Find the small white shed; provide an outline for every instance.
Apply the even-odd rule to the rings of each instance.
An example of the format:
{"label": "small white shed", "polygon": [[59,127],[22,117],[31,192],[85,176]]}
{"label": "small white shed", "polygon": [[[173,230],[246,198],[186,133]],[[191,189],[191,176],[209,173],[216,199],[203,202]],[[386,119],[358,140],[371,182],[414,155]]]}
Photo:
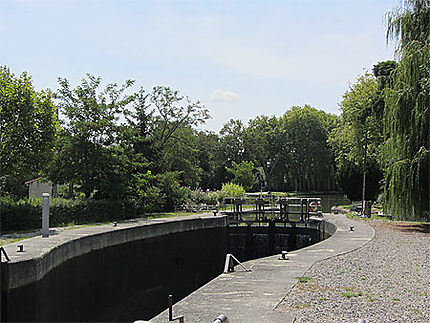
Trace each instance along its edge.
{"label": "small white shed", "polygon": [[51,197],[57,197],[57,185],[52,183],[52,182],[45,180],[47,179],[43,177],[39,177],[25,182],[26,185],[28,185],[28,197],[31,198],[42,198],[42,194],[45,193],[49,193]]}

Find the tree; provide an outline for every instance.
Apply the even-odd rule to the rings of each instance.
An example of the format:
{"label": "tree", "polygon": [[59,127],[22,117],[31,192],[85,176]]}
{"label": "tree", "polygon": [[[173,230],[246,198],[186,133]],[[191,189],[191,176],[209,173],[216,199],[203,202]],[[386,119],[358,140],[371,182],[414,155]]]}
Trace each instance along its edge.
{"label": "tree", "polygon": [[243,161],[239,164],[233,161],[232,163],[232,167],[226,167],[226,170],[232,174],[233,174],[234,177],[232,182],[241,185],[247,191],[248,191],[253,187],[255,179],[254,172],[254,163],[251,161]]}
{"label": "tree", "polygon": [[385,103],[386,89],[393,84],[393,81],[397,64],[395,61],[390,60],[377,63],[372,70],[377,82],[377,89],[373,101],[371,109],[371,113],[374,117],[375,121],[379,127],[380,137],[380,145],[383,141],[383,117],[386,105]]}
{"label": "tree", "polygon": [[186,186],[195,187],[199,186],[202,173],[202,170],[199,166],[197,143],[197,139],[192,128],[189,126],[182,126],[175,131],[174,137],[165,144],[162,157],[159,162],[165,171],[177,172],[178,176],[178,179],[181,184]]}
{"label": "tree", "polygon": [[125,151],[131,166],[129,175],[132,194],[139,204],[147,204],[147,209],[152,211],[171,210],[177,206],[183,196],[181,184],[196,186],[200,180],[201,170],[198,163],[196,143],[197,139],[194,133],[193,126],[203,122],[207,112],[204,107],[199,106],[198,102],[192,103],[187,99],[183,102],[184,98],[178,92],[162,87],[155,87],[153,92],[148,94],[141,89],[137,96],[131,111],[126,111],[127,124],[121,126],[122,138],[120,142]]}
{"label": "tree", "polygon": [[1,176],[5,178],[20,176],[28,176],[34,174],[43,174],[52,157],[59,128],[57,117],[57,110],[52,101],[52,95],[50,91],[43,91],[37,92],[32,85],[31,77],[25,72],[18,78],[5,66],[1,66],[0,71],[0,118],[1,122],[0,159]]}
{"label": "tree", "polygon": [[50,176],[55,182],[73,184],[89,198],[94,193],[96,198],[104,198],[119,199],[124,197],[128,187],[128,177],[129,161],[122,148],[118,145],[119,133],[118,119],[123,113],[124,108],[137,99],[136,94],[128,95],[122,93],[132,85],[134,81],[126,81],[120,88],[116,83],[108,84],[102,93],[97,92],[101,82],[101,78],[87,74],[87,79],[82,79],[81,84],[72,90],[67,79],[59,78],[60,88],[57,93],[60,108],[66,118],[63,122],[63,129],[62,136]]}
{"label": "tree", "polygon": [[430,123],[429,119],[430,91],[430,2],[426,0],[404,0],[400,7],[388,13],[387,18],[388,25],[387,34],[387,40],[394,40],[397,45],[397,54],[400,60],[395,72],[393,83],[388,89],[386,95],[386,107],[384,115],[384,132],[385,142],[383,156],[386,163],[386,182],[385,186],[386,198],[386,211],[391,213],[395,218],[402,220],[417,219],[430,212],[430,172],[429,168]]}
{"label": "tree", "polygon": [[285,150],[282,144],[282,139],[285,129],[279,126],[279,120],[275,117],[259,116],[254,119],[250,120],[248,125],[243,134],[244,147],[247,157],[256,164],[255,174],[259,183],[258,189],[262,189],[264,184],[267,180],[267,189],[272,190],[282,190],[286,189],[283,185],[283,172],[286,161],[285,156]]}
{"label": "tree", "polygon": [[154,109],[157,113],[154,118],[154,123],[152,131],[156,141],[154,143],[158,149],[163,149],[164,145],[171,139],[174,138],[175,132],[182,127],[192,127],[203,123],[210,118],[209,112],[204,106],[200,105],[199,101],[193,102],[187,97],[182,96],[179,92],[168,87],[156,86],[150,96]]}
{"label": "tree", "polygon": [[[379,191],[379,183],[382,178],[382,171],[379,163],[382,140],[382,113],[384,106],[384,101],[380,101],[382,91],[376,78],[371,74],[366,72],[365,74],[359,77],[355,83],[351,85],[350,90],[344,94],[344,98],[340,105],[342,113],[341,118],[330,135],[329,142],[335,154],[338,181],[342,189],[348,196],[351,200],[358,200],[363,198],[362,191],[364,178],[363,173],[365,174],[365,199],[376,199]],[[380,71],[385,64],[380,63],[374,67],[380,77]]]}
{"label": "tree", "polygon": [[231,162],[234,161],[238,163],[245,159],[245,155],[244,136],[245,127],[241,120],[237,120],[231,119],[225,124],[220,131],[220,135],[222,144],[222,148],[224,153],[224,157],[227,163],[227,166],[230,166]]}
{"label": "tree", "polygon": [[203,131],[198,131],[196,134],[196,146],[198,153],[199,167],[202,171],[200,181],[200,185],[202,189],[221,189],[221,186],[225,177],[226,170],[225,169],[221,146],[221,141],[219,137],[216,133]]}
{"label": "tree", "polygon": [[328,135],[334,125],[336,117],[315,109],[307,105],[303,107],[294,107],[285,113],[282,120],[285,131],[285,137],[283,146],[287,149],[288,157],[288,175],[287,180],[293,187],[297,191],[326,191],[335,189],[334,180],[334,163],[332,155],[327,142]]}
{"label": "tree", "polygon": [[150,98],[153,115],[151,119],[151,134],[154,154],[151,159],[154,165],[154,169],[157,173],[171,171],[179,173],[181,183],[186,185],[195,186],[199,182],[201,170],[198,166],[198,162],[195,138],[193,128],[205,122],[210,116],[207,109],[197,101],[193,102],[187,97],[182,96],[177,90],[173,90],[168,87],[158,86],[153,88]]}

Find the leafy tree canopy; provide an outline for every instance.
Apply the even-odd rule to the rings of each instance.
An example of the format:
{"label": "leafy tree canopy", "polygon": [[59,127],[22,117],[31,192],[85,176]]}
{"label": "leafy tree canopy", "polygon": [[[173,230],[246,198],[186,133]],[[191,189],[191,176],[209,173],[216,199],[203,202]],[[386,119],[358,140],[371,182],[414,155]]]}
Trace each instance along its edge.
{"label": "leafy tree canopy", "polygon": [[243,161],[239,164],[233,161],[232,163],[232,167],[226,167],[226,170],[232,174],[233,174],[234,177],[232,182],[241,185],[245,190],[249,190],[253,187],[255,179],[254,172],[254,163],[251,161]]}
{"label": "leafy tree canopy", "polygon": [[5,177],[18,176],[28,176],[32,174],[43,174],[52,156],[59,128],[57,117],[57,110],[52,101],[52,95],[50,91],[36,91],[32,84],[31,78],[25,71],[17,78],[5,65],[0,68],[0,128],[1,132],[0,149],[0,160],[1,176]]}

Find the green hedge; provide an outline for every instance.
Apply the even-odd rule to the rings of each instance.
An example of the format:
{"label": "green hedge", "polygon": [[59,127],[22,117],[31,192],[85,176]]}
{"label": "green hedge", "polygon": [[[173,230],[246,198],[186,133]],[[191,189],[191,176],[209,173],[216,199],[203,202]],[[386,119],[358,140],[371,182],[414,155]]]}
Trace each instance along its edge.
{"label": "green hedge", "polygon": [[[78,224],[82,224],[115,221],[129,219],[138,217],[143,211],[132,202],[122,201],[98,200],[77,200],[51,199],[50,204],[50,227],[63,226],[71,223]],[[42,200],[38,199],[23,200],[15,201],[6,197],[0,197],[0,232],[5,232],[21,230],[29,230],[41,228]]]}

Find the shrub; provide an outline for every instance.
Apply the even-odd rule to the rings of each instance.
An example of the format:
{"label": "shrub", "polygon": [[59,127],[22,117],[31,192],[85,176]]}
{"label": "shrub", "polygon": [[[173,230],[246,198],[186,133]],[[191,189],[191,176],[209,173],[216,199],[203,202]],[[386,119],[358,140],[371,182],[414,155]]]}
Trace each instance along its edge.
{"label": "shrub", "polygon": [[227,197],[241,197],[245,196],[245,192],[246,193],[244,189],[241,185],[230,182],[228,183],[226,183],[222,184],[222,191],[224,191],[226,193]]}
{"label": "shrub", "polygon": [[[107,222],[117,220],[123,220],[138,217],[144,210],[131,201],[93,200],[69,200],[52,198],[50,202],[50,227],[67,225],[69,223],[82,224],[102,222]],[[0,197],[0,208],[1,212],[0,219],[0,232],[24,230],[32,230],[41,228],[42,199],[32,199],[15,201],[7,197]]]}
{"label": "shrub", "polygon": [[173,211],[181,205],[185,203],[188,195],[188,190],[180,185],[177,180],[179,174],[175,172],[167,172],[162,174],[157,175],[157,187],[161,190],[160,194],[161,200],[160,198],[159,209],[156,211]]}
{"label": "shrub", "polygon": [[225,192],[219,191],[212,191],[208,190],[204,191],[199,188],[200,189],[195,189],[193,190],[187,187],[188,191],[188,196],[186,202],[186,203],[194,205],[204,204],[209,205],[216,205],[222,202],[224,196],[226,196]]}

